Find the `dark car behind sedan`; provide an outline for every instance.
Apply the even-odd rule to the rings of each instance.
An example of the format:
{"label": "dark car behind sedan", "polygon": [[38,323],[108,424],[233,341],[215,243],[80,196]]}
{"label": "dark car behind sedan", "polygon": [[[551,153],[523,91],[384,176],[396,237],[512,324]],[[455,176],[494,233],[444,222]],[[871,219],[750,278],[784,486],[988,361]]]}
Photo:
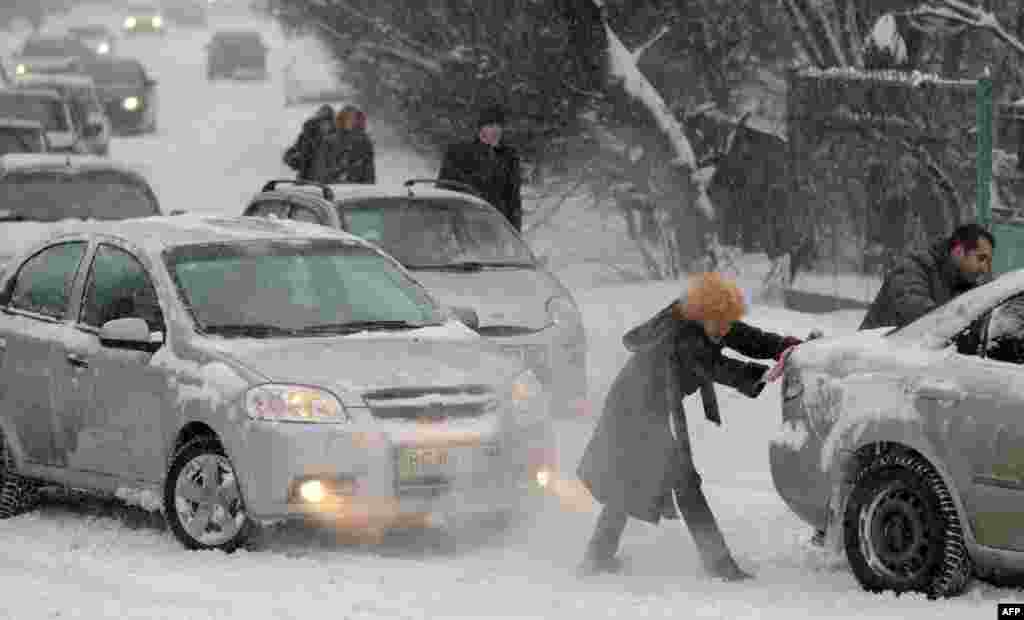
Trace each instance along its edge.
{"label": "dark car behind sedan", "polygon": [[257,31],[240,31],[217,31],[207,46],[207,78],[211,80],[224,77],[236,79],[268,79],[267,58],[268,48]]}
{"label": "dark car behind sedan", "polygon": [[115,134],[153,133],[157,130],[158,100],[156,86],[157,82],[147,72],[144,66],[137,59],[112,57],[95,59],[87,64],[85,68],[86,73],[92,77]]}

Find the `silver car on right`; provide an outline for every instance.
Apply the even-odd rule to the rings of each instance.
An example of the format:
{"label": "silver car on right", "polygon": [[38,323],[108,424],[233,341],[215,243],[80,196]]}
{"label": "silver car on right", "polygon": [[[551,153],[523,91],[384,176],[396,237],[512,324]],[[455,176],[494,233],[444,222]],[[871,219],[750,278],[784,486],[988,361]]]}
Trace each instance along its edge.
{"label": "silver car on right", "polygon": [[1024,269],[967,292],[900,329],[884,328],[805,343],[788,360],[782,387],[782,426],[769,451],[774,483],[783,500],[803,521],[826,533],[826,546],[846,556],[854,575],[866,590],[919,591],[934,597],[960,594],[973,574],[997,582],[1021,583],[1024,572],[1024,299]]}

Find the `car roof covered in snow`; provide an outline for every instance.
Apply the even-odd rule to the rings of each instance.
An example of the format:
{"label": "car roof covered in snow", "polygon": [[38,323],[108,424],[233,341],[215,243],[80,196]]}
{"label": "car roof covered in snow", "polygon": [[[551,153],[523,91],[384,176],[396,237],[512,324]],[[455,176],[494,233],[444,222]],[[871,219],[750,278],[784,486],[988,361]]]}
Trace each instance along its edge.
{"label": "car roof covered in snow", "polygon": [[74,88],[88,88],[94,86],[94,82],[91,77],[84,75],[72,73],[52,73],[50,74],[41,74],[19,75],[14,77],[13,82],[14,85],[28,87],[41,86],[43,87],[51,85],[58,86],[66,86]]}
{"label": "car roof covered in snow", "polygon": [[[401,183],[365,184],[334,184],[328,185],[333,195],[332,202],[336,205],[344,207],[346,202],[363,199],[384,198],[444,198],[457,199],[473,206],[484,208],[491,208],[490,204],[474,195],[458,191],[439,188],[427,181],[408,187]],[[304,185],[283,185],[276,187],[273,191],[308,194],[323,197],[322,186],[314,184]]]}
{"label": "car roof covered in snow", "polygon": [[149,185],[143,174],[126,164],[110,158],[91,155],[76,155],[53,153],[11,153],[0,156],[0,177],[13,172],[54,171],[60,171],[70,173],[100,171],[117,171],[135,177]]}
{"label": "car roof covered in snow", "polygon": [[110,221],[69,221],[54,238],[61,236],[84,234],[104,234],[114,236],[143,247],[156,251],[171,247],[213,243],[224,243],[267,240],[333,239],[373,248],[370,244],[346,232],[314,224],[287,220],[240,216],[220,216],[185,214],[174,216],[158,216]]}
{"label": "car roof covered in snow", "polygon": [[40,131],[44,130],[42,124],[37,121],[17,118],[5,117],[0,117],[0,127],[8,128],[27,129],[32,129]]}

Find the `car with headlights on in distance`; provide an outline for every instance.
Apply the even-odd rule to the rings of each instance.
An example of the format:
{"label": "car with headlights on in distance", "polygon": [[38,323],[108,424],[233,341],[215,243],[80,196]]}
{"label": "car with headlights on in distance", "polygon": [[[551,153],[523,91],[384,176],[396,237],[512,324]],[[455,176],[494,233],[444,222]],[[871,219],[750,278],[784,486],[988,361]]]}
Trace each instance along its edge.
{"label": "car with headlights on in distance", "polygon": [[122,32],[129,36],[152,34],[161,35],[166,35],[166,26],[160,5],[155,4],[129,4],[123,12],[122,27]]}
{"label": "car with headlights on in distance", "polygon": [[77,39],[93,50],[94,54],[101,56],[109,56],[116,55],[117,51],[117,41],[118,37],[116,33],[106,26],[101,24],[88,24],[84,25],[73,26],[68,28],[68,35]]}
{"label": "car with headlights on in distance", "polygon": [[494,207],[472,194],[438,188],[436,179],[414,179],[397,186],[358,184],[323,186],[290,180],[269,181],[244,209],[246,215],[301,220],[345,230],[376,244],[399,261],[445,304],[474,308],[479,320],[473,328],[509,354],[526,363],[552,393],[554,414],[559,417],[587,413],[586,339],[582,316],[570,291],[535,256],[527,244]]}
{"label": "car with headlights on in distance", "polygon": [[1024,327],[1024,269],[967,292],[900,329],[884,328],[802,344],[787,360],[782,387],[782,426],[770,449],[771,473],[780,496],[801,519],[825,533],[828,547],[845,554],[856,578],[867,590],[921,591],[937,597],[961,593],[972,574],[996,581],[1019,581],[1024,575]]}
{"label": "car with headlights on in distance", "polygon": [[214,33],[206,47],[207,57],[207,80],[213,80],[221,78],[266,80],[269,76],[267,64],[268,48],[259,32],[251,30],[222,30]]}
{"label": "car with headlights on in distance", "polygon": [[544,497],[539,488],[553,472],[553,437],[546,395],[533,373],[456,320],[395,260],[367,242],[328,227],[250,217],[182,216],[79,223],[21,252],[0,277],[0,404],[0,463],[0,518],[28,510],[40,485],[58,485],[115,496],[163,513],[171,533],[187,548],[232,550],[244,544],[259,523],[311,518],[338,527],[387,529],[480,515],[516,513]]}
{"label": "car with headlights on in distance", "polygon": [[133,58],[112,57],[95,59],[86,64],[84,71],[94,80],[99,98],[104,107],[114,134],[125,135],[156,132],[158,128],[159,99],[156,79],[151,76],[141,62]]}

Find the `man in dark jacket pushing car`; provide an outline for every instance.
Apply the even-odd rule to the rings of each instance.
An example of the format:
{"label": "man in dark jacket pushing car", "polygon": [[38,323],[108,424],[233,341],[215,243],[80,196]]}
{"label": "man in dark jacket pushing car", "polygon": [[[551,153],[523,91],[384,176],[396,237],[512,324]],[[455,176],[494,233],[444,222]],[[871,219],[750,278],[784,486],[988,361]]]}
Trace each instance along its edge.
{"label": "man in dark jacket pushing car", "polygon": [[791,348],[802,343],[800,339],[769,333],[739,321],[747,310],[743,295],[736,285],[714,272],[693,277],[683,295],[648,321],[627,333],[623,343],[634,353],[611,387],[600,419],[578,467],[578,477],[603,507],[580,570],[583,575],[617,571],[621,563],[615,556],[629,516],[655,524],[662,518],[683,518],[694,538],[707,573],[730,581],[752,577],[735,563],[701,488],[701,478],[693,462],[682,399],[700,389],[706,417],[716,424],[721,424],[713,383],[723,383],[754,399],[765,388],[767,365],[724,357],[722,350],[725,346],[753,359],[784,359]]}

